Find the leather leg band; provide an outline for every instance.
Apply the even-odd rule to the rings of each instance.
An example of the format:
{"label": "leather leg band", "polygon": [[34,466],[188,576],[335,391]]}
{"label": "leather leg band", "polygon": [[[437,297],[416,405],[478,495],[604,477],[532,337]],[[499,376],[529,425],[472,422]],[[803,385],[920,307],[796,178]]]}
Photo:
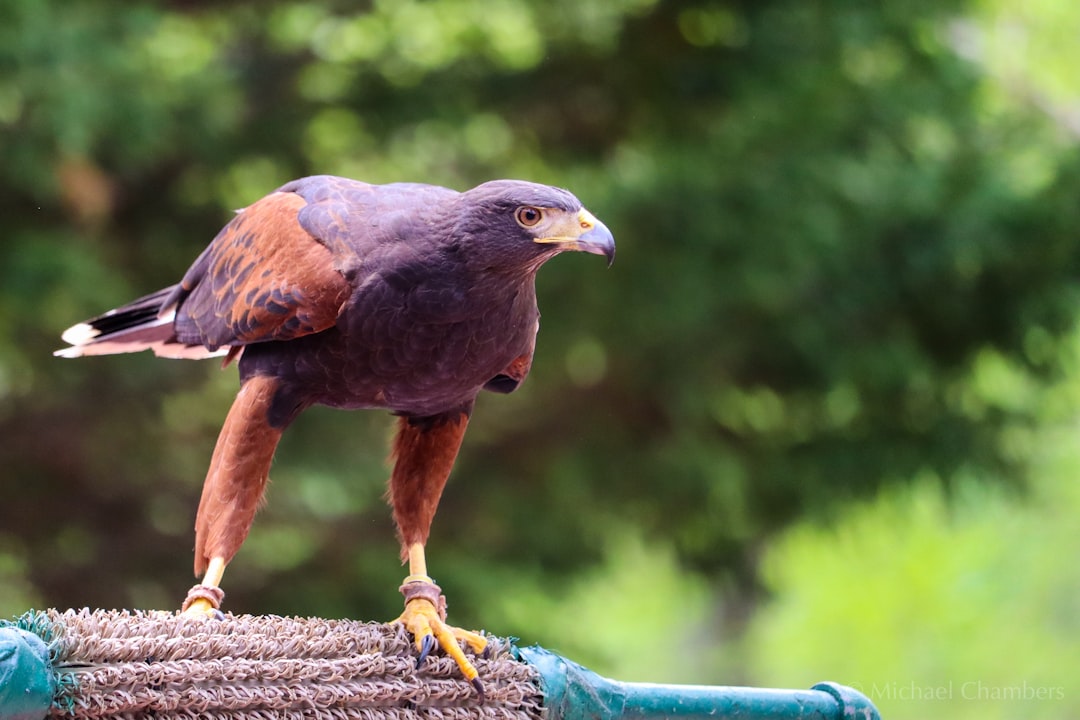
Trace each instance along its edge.
{"label": "leather leg band", "polygon": [[411,580],[407,578],[405,583],[400,586],[399,590],[404,597],[406,605],[414,599],[423,599],[429,601],[438,613],[441,620],[446,621],[447,602],[440,587],[433,582],[421,580]]}
{"label": "leather leg band", "polygon": [[198,584],[190,589],[182,605],[181,611],[184,612],[197,600],[206,600],[215,610],[219,610],[225,594],[221,587]]}

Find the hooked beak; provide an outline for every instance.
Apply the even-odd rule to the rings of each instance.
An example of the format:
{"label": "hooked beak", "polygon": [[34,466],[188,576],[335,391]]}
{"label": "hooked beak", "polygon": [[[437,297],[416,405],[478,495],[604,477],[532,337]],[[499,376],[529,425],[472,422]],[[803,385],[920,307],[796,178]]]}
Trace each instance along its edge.
{"label": "hooked beak", "polygon": [[609,267],[613,263],[615,254],[615,242],[612,234],[607,227],[587,210],[583,208],[578,212],[574,226],[556,235],[542,238],[537,238],[534,242],[545,244],[555,244],[560,245],[562,249],[580,251],[605,256],[608,260]]}

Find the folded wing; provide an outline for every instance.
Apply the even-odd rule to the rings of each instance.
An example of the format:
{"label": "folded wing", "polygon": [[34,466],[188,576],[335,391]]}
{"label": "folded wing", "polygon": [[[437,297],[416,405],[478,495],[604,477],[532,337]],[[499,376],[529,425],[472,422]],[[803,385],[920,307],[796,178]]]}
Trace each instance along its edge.
{"label": "folded wing", "polygon": [[65,357],[151,350],[163,357],[200,358],[229,353],[251,343],[291,339],[331,328],[350,293],[350,285],[335,267],[335,259],[329,248],[299,224],[298,215],[308,202],[293,192],[274,192],[238,213],[196,260],[179,283],[67,329],[62,338],[72,345],[55,353]]}

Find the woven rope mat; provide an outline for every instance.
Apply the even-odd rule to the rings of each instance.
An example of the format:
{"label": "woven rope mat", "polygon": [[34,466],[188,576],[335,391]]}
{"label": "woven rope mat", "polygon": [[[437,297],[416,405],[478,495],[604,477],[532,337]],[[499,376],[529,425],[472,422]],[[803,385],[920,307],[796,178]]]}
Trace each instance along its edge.
{"label": "woven rope mat", "polygon": [[535,669],[511,658],[509,642],[493,637],[487,658],[474,658],[485,688],[487,702],[479,706],[474,689],[463,680],[454,661],[440,655],[427,658],[418,670],[410,639],[399,626],[338,620],[226,615],[224,619],[182,618],[172,612],[54,611],[46,613],[59,630],[57,670],[65,676],[64,694],[49,716],[53,718],[269,719],[456,720],[483,718],[494,720],[537,720],[543,716],[542,697]]}

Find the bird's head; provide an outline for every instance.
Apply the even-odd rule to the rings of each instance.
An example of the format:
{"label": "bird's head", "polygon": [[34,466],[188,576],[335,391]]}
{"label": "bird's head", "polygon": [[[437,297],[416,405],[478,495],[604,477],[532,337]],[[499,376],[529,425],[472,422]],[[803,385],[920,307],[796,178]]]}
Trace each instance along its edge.
{"label": "bird's head", "polygon": [[606,226],[588,211],[574,195],[563,189],[524,181],[510,180],[497,180],[480,185],[460,195],[464,210],[460,228],[478,253],[502,258],[509,264],[535,268],[557,253],[570,250],[606,256],[609,265],[613,262],[615,253],[614,238]]}

